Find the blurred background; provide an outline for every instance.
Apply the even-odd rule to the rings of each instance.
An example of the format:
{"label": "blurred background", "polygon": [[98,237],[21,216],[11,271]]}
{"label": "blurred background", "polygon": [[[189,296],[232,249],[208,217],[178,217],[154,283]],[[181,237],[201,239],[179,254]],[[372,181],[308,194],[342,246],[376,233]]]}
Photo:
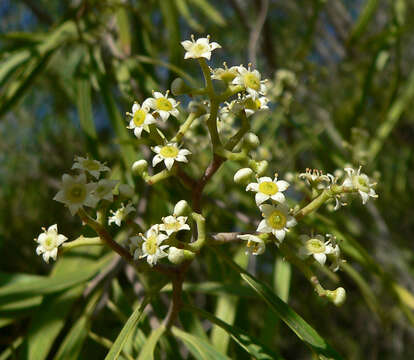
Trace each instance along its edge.
{"label": "blurred background", "polygon": [[[226,0],[126,1],[104,0],[1,0],[0,7],[0,245],[2,273],[48,274],[52,268],[35,255],[33,238],[39,234],[40,227],[58,223],[60,232],[73,238],[81,234],[80,222],[53,199],[62,174],[71,168],[74,156],[88,154],[109,164],[123,181],[135,186],[137,194],[146,193],[145,221],[149,224],[166,215],[176,201],[188,197],[188,191],[171,181],[151,189],[130,174],[130,165],[137,159],[149,156],[145,139],[140,143],[127,131],[125,114],[135,100],[141,102],[155,90],[165,91],[178,75],[190,83],[203,83],[196,62],[184,60],[180,41],[208,34],[223,47],[212,56],[211,66],[254,64],[263,76],[271,80],[271,112],[253,117],[252,128],[262,141],[256,157],[270,161],[270,169],[295,183],[297,174],[308,168],[316,168],[332,173],[348,164],[359,167],[376,180],[379,198],[363,206],[359,200],[334,213],[329,206],[306,220],[306,225],[297,230],[334,233],[343,241],[344,256],[349,267],[335,276],[321,274],[327,285],[339,282],[347,289],[348,300],[342,308],[336,308],[313,295],[312,288],[300,273],[288,267],[282,294],[277,282],[278,253],[275,248],[249,264],[249,270],[275,286],[289,304],[311,324],[347,359],[410,359],[414,353],[413,241],[414,141],[414,2],[407,0]],[[208,203],[205,209],[211,231],[252,230],[260,215],[251,197],[231,181],[239,165],[227,162],[207,189]],[[264,308],[242,298],[234,306],[236,325],[257,335],[288,359],[308,359],[310,355],[305,346],[283,325],[265,326],[269,317]],[[28,312],[16,312],[10,315],[13,321],[0,322],[0,348],[5,348],[27,330]],[[192,281],[221,280],[220,274],[212,270],[216,265],[214,256],[207,252]],[[188,171],[197,175],[208,162],[208,142]],[[216,297],[201,294],[197,301],[214,312]],[[307,201],[299,183],[289,194],[296,202]],[[89,340],[83,353],[106,354]],[[231,344],[228,352],[232,358],[245,358]],[[203,126],[198,123],[193,133],[207,138]],[[182,119],[177,119],[165,132],[172,134]],[[234,255],[238,248],[230,246],[225,250]],[[222,125],[224,133],[235,124]],[[190,99],[181,98],[183,109]],[[187,140],[191,147],[196,138]],[[128,281],[123,274],[121,285]]]}

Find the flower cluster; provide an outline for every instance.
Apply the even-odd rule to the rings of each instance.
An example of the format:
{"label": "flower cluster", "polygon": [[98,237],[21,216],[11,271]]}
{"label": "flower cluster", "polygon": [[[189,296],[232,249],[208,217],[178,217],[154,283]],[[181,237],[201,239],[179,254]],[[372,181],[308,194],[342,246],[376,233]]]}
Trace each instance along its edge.
{"label": "flower cluster", "polygon": [[[183,250],[172,246],[174,243],[174,234],[182,230],[191,230],[187,223],[187,217],[173,214],[163,218],[161,224],[152,225],[145,234],[140,233],[138,236],[134,236],[130,238],[130,251],[136,261],[144,258],[150,266],[156,265],[159,260],[167,256],[171,262],[176,263],[176,258],[182,256]],[[176,208],[182,206],[179,201],[176,206]]]}

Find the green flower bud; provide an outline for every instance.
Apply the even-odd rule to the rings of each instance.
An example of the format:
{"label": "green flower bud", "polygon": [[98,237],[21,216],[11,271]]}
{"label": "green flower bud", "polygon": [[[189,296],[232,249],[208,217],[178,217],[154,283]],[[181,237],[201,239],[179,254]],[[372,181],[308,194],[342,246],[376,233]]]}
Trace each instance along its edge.
{"label": "green flower bud", "polygon": [[251,179],[253,174],[254,174],[253,170],[249,168],[242,168],[237,171],[234,176],[234,181],[235,183],[244,185],[250,182]]}
{"label": "green flower bud", "polygon": [[343,305],[346,299],[346,292],[344,288],[342,287],[338,287],[337,289],[333,291],[327,290],[326,293],[327,298],[335,304],[333,305],[339,306]]}
{"label": "green flower bud", "polygon": [[134,194],[134,190],[130,185],[126,184],[120,184],[118,190],[120,195],[126,198],[131,198]]}
{"label": "green flower bud", "polygon": [[179,264],[183,262],[185,258],[184,253],[184,251],[185,250],[174,247],[170,247],[168,253],[168,259],[171,263],[175,264]]}
{"label": "green flower bud", "polygon": [[258,176],[261,176],[265,174],[268,168],[268,161],[264,160],[262,161],[260,161],[257,165],[257,171],[256,171]]}
{"label": "green flower bud", "polygon": [[191,213],[191,209],[188,203],[184,200],[181,200],[175,205],[173,215],[176,216],[185,216]]}
{"label": "green flower bud", "polygon": [[254,133],[250,132],[248,132],[245,136],[243,140],[243,144],[250,149],[255,149],[260,145],[260,141],[258,137]]}
{"label": "green flower bud", "polygon": [[139,160],[135,162],[134,163],[132,166],[132,170],[134,174],[138,175],[142,175],[148,168],[148,164],[146,160]]}
{"label": "green flower bud", "polygon": [[177,78],[172,82],[171,86],[171,90],[172,94],[176,96],[189,93],[191,90],[191,89],[181,78]]}

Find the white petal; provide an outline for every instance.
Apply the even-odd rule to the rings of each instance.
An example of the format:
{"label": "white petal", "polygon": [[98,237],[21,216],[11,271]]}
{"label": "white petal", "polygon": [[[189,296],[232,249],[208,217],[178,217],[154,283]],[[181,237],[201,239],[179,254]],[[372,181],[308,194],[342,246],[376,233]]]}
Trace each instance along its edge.
{"label": "white petal", "polygon": [[268,226],[268,225],[265,219],[263,219],[259,224],[257,228],[258,233],[259,232],[268,233],[272,231],[272,228]]}
{"label": "white petal", "polygon": [[57,225],[58,224],[56,224],[49,226],[49,228],[47,229],[47,233],[48,232],[52,231],[56,233],[58,232]]}
{"label": "white petal", "polygon": [[168,158],[164,159],[165,166],[166,166],[169,171],[170,171],[174,163],[174,158]]}
{"label": "white petal", "polygon": [[155,99],[163,98],[165,96],[161,93],[159,92],[154,92],[153,95]]}
{"label": "white petal", "polygon": [[161,110],[157,110],[158,113],[162,120],[165,121],[169,118],[170,114],[168,111]]}
{"label": "white petal", "polygon": [[54,249],[50,251],[50,257],[54,260],[56,260],[58,251],[58,248],[54,248]]}
{"label": "white petal", "polygon": [[44,253],[43,254],[43,258],[46,263],[50,262],[49,261],[49,259],[50,255],[48,251]]}
{"label": "white petal", "polygon": [[179,151],[179,155],[183,155],[185,156],[193,154],[188,150],[186,149],[182,149],[180,150]]}
{"label": "white petal", "polygon": [[161,155],[157,154],[158,155],[155,155],[152,161],[152,166],[154,167],[159,163],[163,161],[163,157],[162,159]]}
{"label": "white petal", "polygon": [[258,179],[258,183],[267,182],[272,182],[273,180],[269,177],[262,177]]}
{"label": "white petal", "polygon": [[142,107],[154,109],[156,108],[156,102],[154,98],[148,98],[143,102]]}
{"label": "white petal", "polygon": [[184,48],[185,50],[189,50],[193,45],[193,42],[189,40],[185,40],[187,41],[182,41],[181,44]]}
{"label": "white petal", "polygon": [[295,226],[297,223],[296,219],[292,216],[288,216],[287,219],[286,226],[289,228]]}
{"label": "white petal", "polygon": [[287,181],[281,180],[280,180],[276,182],[277,188],[278,186],[279,191],[285,191],[290,185]]}
{"label": "white petal", "polygon": [[285,196],[280,192],[276,193],[275,195],[271,196],[272,200],[276,201],[280,203],[286,202],[285,201]]}
{"label": "white petal", "polygon": [[183,162],[187,163],[188,161],[186,157],[181,155],[177,155],[177,157],[175,159],[176,161]]}
{"label": "white petal", "polygon": [[264,202],[269,199],[269,195],[264,194],[259,192],[257,192],[255,196],[255,200],[257,205],[258,206]]}
{"label": "white petal", "polygon": [[353,188],[351,187],[353,187],[352,179],[350,178],[346,178],[343,183],[342,186],[347,187]]}
{"label": "white petal", "polygon": [[142,130],[144,129],[141,127],[136,127],[134,130],[134,134],[137,138],[141,138]]}
{"label": "white petal", "polygon": [[323,253],[316,253],[318,254],[313,254],[313,256],[317,262],[318,261],[321,265],[324,265],[326,261],[326,255]]}
{"label": "white petal", "polygon": [[135,103],[134,103],[132,107],[132,112],[133,114],[140,109],[140,108],[139,104]]}
{"label": "white petal", "polygon": [[210,46],[211,50],[214,50],[218,48],[221,48],[221,44],[220,46],[217,42],[214,42],[210,43]]}
{"label": "white petal", "polygon": [[276,230],[274,231],[273,232],[273,233],[275,236],[279,241],[283,241],[285,237],[286,231],[284,230]]}
{"label": "white petal", "polygon": [[369,198],[369,195],[366,193],[360,190],[358,191],[362,199],[362,203],[365,204],[366,204]]}
{"label": "white petal", "polygon": [[247,191],[253,191],[257,192],[258,190],[258,183],[251,183],[247,185],[246,190]]}
{"label": "white petal", "polygon": [[274,210],[275,212],[275,207],[267,204],[264,204],[259,207],[261,211],[264,215],[266,217],[268,217]]}

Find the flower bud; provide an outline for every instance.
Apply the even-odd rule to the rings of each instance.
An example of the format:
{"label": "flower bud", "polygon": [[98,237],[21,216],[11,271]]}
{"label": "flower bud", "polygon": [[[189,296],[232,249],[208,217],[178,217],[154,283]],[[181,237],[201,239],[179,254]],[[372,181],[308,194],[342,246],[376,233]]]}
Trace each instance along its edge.
{"label": "flower bud", "polygon": [[183,262],[185,258],[184,253],[184,251],[185,250],[174,247],[170,247],[168,253],[168,259],[171,263],[175,264],[179,264]]}
{"label": "flower bud", "polygon": [[124,197],[127,198],[131,198],[134,194],[134,190],[130,185],[126,184],[123,184],[119,185],[119,194]]}
{"label": "flower bud", "polygon": [[189,214],[190,212],[191,214],[191,209],[186,200],[181,200],[175,205],[173,215],[176,216],[184,216]]}
{"label": "flower bud", "polygon": [[247,184],[250,180],[253,174],[253,170],[249,168],[242,168],[237,171],[234,176],[234,182],[238,184]]}
{"label": "flower bud", "polygon": [[335,306],[342,306],[346,299],[346,292],[344,288],[342,287],[338,287],[336,290],[332,291],[327,290],[326,293],[327,298],[333,302]]}
{"label": "flower bud", "polygon": [[254,133],[250,132],[248,132],[245,136],[243,141],[244,145],[248,147],[250,149],[255,149],[260,145],[260,141],[258,137]]}
{"label": "flower bud", "polygon": [[257,171],[256,171],[258,176],[262,176],[267,171],[268,167],[268,161],[264,160],[261,160],[257,165]]}
{"label": "flower bud", "polygon": [[172,82],[171,86],[171,90],[172,94],[176,96],[188,93],[191,89],[181,78],[177,78]]}
{"label": "flower bud", "polygon": [[142,159],[142,160],[135,161],[132,166],[132,170],[134,174],[138,175],[142,175],[143,172],[147,170],[148,166],[148,165],[147,161]]}

